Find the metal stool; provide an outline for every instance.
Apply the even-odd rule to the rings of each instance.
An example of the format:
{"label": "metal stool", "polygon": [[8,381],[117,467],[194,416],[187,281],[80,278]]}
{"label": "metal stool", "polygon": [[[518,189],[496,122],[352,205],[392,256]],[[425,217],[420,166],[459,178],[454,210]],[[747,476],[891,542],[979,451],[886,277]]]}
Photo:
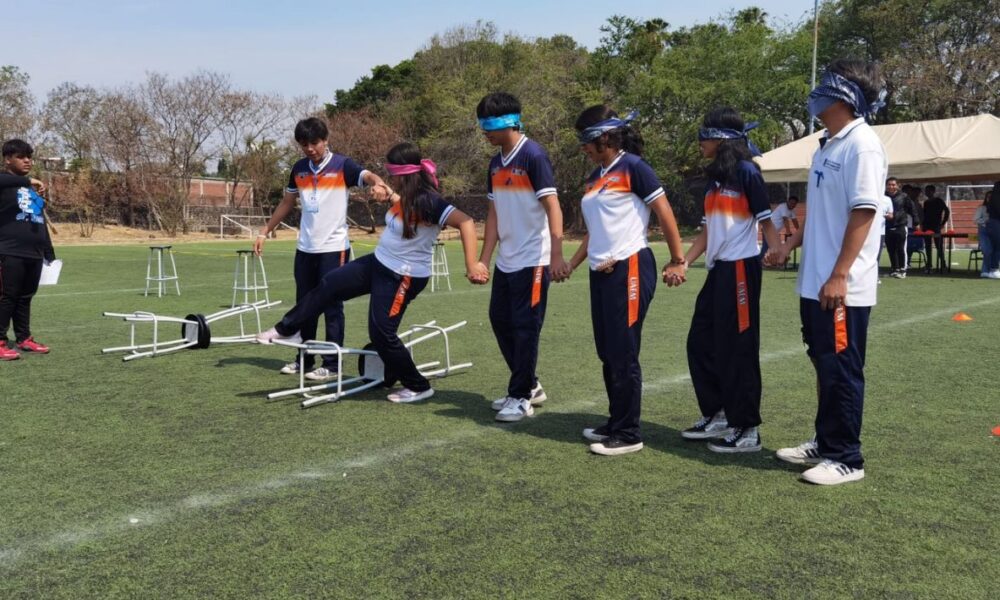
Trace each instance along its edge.
{"label": "metal stool", "polygon": [[[253,250],[236,250],[237,258],[234,275],[232,306],[234,309],[237,305],[237,297],[239,292],[243,292],[244,298],[242,305],[252,304],[249,297],[253,292],[253,303],[260,302],[259,292],[263,290],[265,302],[270,304],[267,280],[262,256],[254,256]],[[241,266],[242,268],[242,285],[241,282]]]}
{"label": "metal stool", "polygon": [[[162,297],[166,292],[166,283],[171,280],[175,282],[177,294],[180,295],[179,281],[178,279],[176,265],[171,245],[165,245],[161,246],[150,246],[150,252],[147,263],[146,287],[144,295],[148,296],[151,282],[156,282],[157,286],[157,296]],[[169,274],[164,271],[164,254],[169,255],[171,271]],[[152,266],[155,260],[157,267],[156,276],[154,277],[152,271]]]}
{"label": "metal stool", "polygon": [[436,240],[433,245],[431,281],[431,292],[435,291],[441,285],[437,283],[439,277],[443,277],[447,285],[449,291],[451,291],[450,273],[444,243]]}

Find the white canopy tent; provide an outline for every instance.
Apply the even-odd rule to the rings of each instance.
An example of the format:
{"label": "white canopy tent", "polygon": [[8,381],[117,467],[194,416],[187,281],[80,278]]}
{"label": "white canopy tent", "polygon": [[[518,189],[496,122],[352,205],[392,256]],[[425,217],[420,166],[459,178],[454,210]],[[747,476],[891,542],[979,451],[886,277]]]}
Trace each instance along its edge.
{"label": "white canopy tent", "polygon": [[[985,180],[1000,180],[1000,118],[987,114],[971,117],[873,126],[886,148],[890,164],[889,174],[909,182],[935,182]],[[758,158],[765,180],[770,183],[806,182],[812,158],[822,131],[775,149]]]}

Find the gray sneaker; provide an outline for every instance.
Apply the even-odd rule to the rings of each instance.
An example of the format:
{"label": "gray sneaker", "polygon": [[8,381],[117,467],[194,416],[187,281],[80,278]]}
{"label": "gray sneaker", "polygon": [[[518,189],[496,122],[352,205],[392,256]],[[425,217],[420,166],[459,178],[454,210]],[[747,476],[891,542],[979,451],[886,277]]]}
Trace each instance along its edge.
{"label": "gray sneaker", "polygon": [[294,375],[298,374],[299,370],[299,362],[291,362],[286,364],[278,371],[282,374],[290,375]]}
{"label": "gray sneaker", "polygon": [[495,420],[503,422],[518,422],[524,418],[533,416],[534,410],[529,400],[525,399],[507,398],[506,402],[499,412],[495,415]]}
{"label": "gray sneaker", "polygon": [[[534,406],[542,404],[547,398],[546,393],[539,382],[531,391],[530,403]],[[492,401],[491,408],[495,411],[500,411],[506,402],[511,397],[505,396]]]}
{"label": "gray sneaker", "polygon": [[681,432],[681,436],[685,439],[692,440],[698,440],[724,438],[734,431],[729,426],[724,412],[722,411],[711,417],[701,417],[693,426],[686,429]]}
{"label": "gray sneaker", "polygon": [[324,367],[319,367],[305,374],[304,378],[314,381],[328,381],[337,377],[337,372]]}

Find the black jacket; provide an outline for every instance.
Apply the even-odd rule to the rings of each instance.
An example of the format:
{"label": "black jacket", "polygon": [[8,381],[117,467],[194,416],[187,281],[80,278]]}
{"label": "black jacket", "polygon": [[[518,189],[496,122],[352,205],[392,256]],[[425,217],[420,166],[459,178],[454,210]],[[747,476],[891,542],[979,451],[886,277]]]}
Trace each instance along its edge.
{"label": "black jacket", "polygon": [[54,260],[55,256],[44,215],[44,200],[33,189],[29,178],[0,172],[0,255],[37,259]]}
{"label": "black jacket", "polygon": [[887,224],[887,229],[905,228],[907,224],[907,214],[911,217],[914,224],[920,223],[914,201],[906,194],[901,192],[891,197],[893,208],[893,220]]}

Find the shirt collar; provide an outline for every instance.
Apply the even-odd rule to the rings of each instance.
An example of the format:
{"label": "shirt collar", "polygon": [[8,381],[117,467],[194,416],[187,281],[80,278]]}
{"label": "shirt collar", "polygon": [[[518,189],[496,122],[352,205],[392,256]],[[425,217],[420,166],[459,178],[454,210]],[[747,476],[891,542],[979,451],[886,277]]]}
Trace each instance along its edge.
{"label": "shirt collar", "polygon": [[332,158],[334,154],[330,151],[328,149],[321,162],[318,166],[314,166],[311,160],[308,160],[308,165],[310,169],[313,173],[318,173],[324,169]]}
{"label": "shirt collar", "polygon": [[506,167],[513,159],[528,139],[527,136],[522,134],[522,137],[512,149],[509,155],[504,156],[504,155],[501,149],[500,156],[502,166]]}
{"label": "shirt collar", "polygon": [[820,146],[825,147],[826,143],[832,139],[841,139],[847,136],[856,128],[860,125],[865,123],[865,119],[861,117],[858,117],[846,125],[835,135],[831,139],[827,130],[820,139]]}

